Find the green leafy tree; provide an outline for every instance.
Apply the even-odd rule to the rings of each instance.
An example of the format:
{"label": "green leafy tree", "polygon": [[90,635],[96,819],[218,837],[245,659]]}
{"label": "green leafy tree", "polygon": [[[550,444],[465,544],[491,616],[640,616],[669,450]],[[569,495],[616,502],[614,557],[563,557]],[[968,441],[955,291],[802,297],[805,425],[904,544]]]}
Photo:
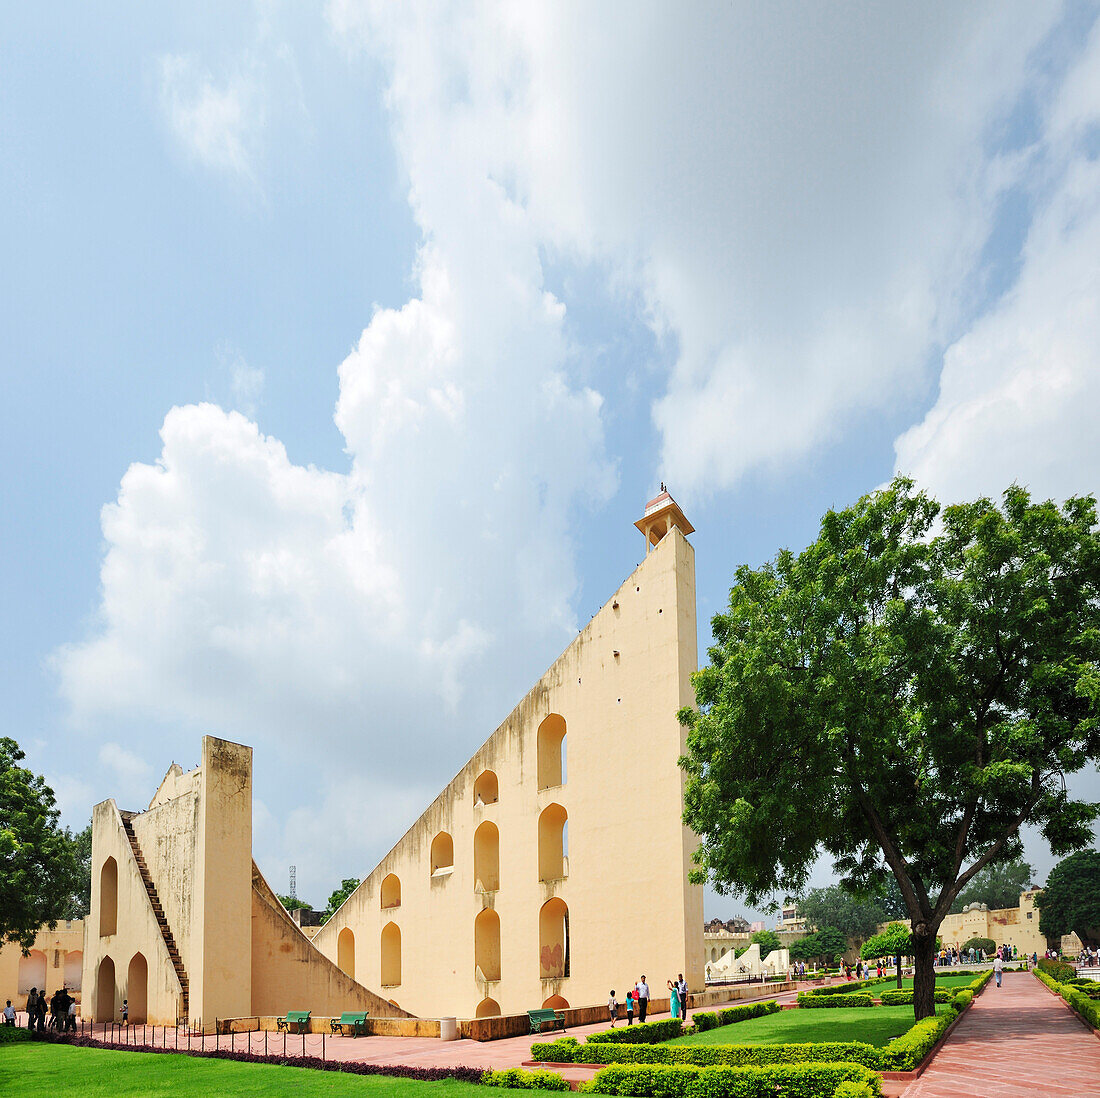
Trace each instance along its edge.
{"label": "green leafy tree", "polygon": [[288,913],[298,909],[312,910],[310,904],[298,898],[287,895],[281,895],[277,894],[278,898]]}
{"label": "green leafy tree", "polygon": [[812,889],[797,901],[799,914],[806,919],[809,926],[837,928],[846,938],[851,938],[861,942],[869,936],[878,925],[886,921],[886,914],[883,906],[874,898],[859,898],[837,885]]}
{"label": "green leafy tree", "polygon": [[334,891],[329,897],[325,915],[325,922],[333,915],[359,885],[360,880],[355,878],[342,880],[340,888]]}
{"label": "green leafy tree", "polygon": [[1094,947],[1100,942],[1100,851],[1093,849],[1078,852],[1058,863],[1050,872],[1045,889],[1035,898],[1040,911],[1040,931],[1051,941],[1071,932],[1076,933],[1086,945]]}
{"label": "green leafy tree", "polygon": [[881,933],[873,936],[864,943],[861,950],[861,957],[865,960],[876,960],[882,958],[894,958],[896,965],[896,987],[902,989],[902,957],[913,954],[913,937],[910,929],[901,923],[892,923]]}
{"label": "green leafy tree", "polygon": [[70,920],[85,919],[90,912],[91,880],[92,829],[90,822],[83,830],[74,834],[68,828],[64,832],[73,856],[77,872],[75,888],[63,917]]}
{"label": "green leafy tree", "polygon": [[838,929],[826,926],[792,943],[789,954],[794,961],[829,961],[839,953],[843,954],[847,946],[846,936]]}
{"label": "green leafy tree", "polygon": [[966,941],[961,948],[964,950],[974,949],[983,951],[986,955],[990,955],[994,953],[997,947],[995,942],[991,939],[982,937],[975,937]]}
{"label": "green leafy tree", "polygon": [[1032,824],[1059,855],[1089,844],[1100,806],[1071,797],[1064,779],[1094,762],[1100,752],[1100,544],[1094,498],[1034,504],[1022,488],[1009,488],[1000,506],[986,499],[945,508],[900,478],[844,511],[826,513],[818,539],[799,555],[785,550],[763,568],[739,568],[726,613],[715,616],[709,665],[694,675],[698,709],[683,708],[679,719],[688,727],[684,821],[701,837],[693,877],[759,906],[775,894],[798,894],[822,851],[830,855],[840,883],[856,894],[870,894],[894,876],[914,934],[916,1018],[934,1015],[934,955],[937,930],[960,891],[985,867],[1022,856],[1021,824]]}
{"label": "green leafy tree", "polygon": [[750,937],[750,944],[758,944],[760,948],[760,953],[762,959],[773,951],[781,948],[781,941],[777,933],[771,930],[763,930],[752,933]]}
{"label": "green leafy tree", "polygon": [[952,912],[961,912],[964,906],[971,903],[984,903],[992,910],[1018,907],[1020,894],[1028,889],[1032,878],[1032,866],[1024,859],[1015,859],[1010,862],[988,866],[975,876],[957,896],[951,908]]}
{"label": "green leafy tree", "polygon": [[73,854],[71,838],[58,825],[59,815],[52,791],[41,777],[18,765],[25,756],[14,740],[4,737],[0,739],[0,944],[9,941],[18,943],[26,954],[29,950],[41,925],[53,927],[66,913],[79,886],[78,871]]}

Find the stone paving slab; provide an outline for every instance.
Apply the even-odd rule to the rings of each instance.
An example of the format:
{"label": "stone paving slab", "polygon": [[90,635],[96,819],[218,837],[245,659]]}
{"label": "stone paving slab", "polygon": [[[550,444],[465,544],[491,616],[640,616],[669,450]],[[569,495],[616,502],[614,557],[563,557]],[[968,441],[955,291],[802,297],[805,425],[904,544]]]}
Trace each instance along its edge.
{"label": "stone paving slab", "polygon": [[992,981],[964,1014],[923,1075],[904,1090],[904,1098],[1035,1098],[1040,1095],[1052,1098],[1100,1098],[1100,1043],[1060,998],[1051,994],[1031,973],[1005,973],[1000,990]]}

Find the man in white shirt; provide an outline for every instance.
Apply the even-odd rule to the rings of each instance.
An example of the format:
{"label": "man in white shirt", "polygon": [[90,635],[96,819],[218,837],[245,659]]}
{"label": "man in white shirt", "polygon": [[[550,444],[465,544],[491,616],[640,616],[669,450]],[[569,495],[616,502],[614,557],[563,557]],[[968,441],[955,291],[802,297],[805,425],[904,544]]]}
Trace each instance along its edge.
{"label": "man in white shirt", "polygon": [[645,1022],[650,992],[649,986],[646,981],[646,976],[643,974],[637,986],[638,1009],[639,1017],[639,1023]]}
{"label": "man in white shirt", "polygon": [[16,1013],[13,1007],[10,998],[3,1012],[4,1020],[4,1024],[8,1026],[15,1026]]}
{"label": "man in white shirt", "polygon": [[999,952],[994,960],[993,967],[996,985],[1000,989],[1002,982],[1002,977],[1003,963]]}

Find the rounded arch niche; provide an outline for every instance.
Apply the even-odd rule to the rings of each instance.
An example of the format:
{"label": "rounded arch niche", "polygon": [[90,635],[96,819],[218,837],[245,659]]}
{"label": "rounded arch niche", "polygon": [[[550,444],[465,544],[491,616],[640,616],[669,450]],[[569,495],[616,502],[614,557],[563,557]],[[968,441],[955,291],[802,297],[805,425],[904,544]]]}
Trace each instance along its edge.
{"label": "rounded arch niche", "polygon": [[546,999],[542,1005],[543,1009],[550,1009],[561,1010],[569,1008],[569,1004],[566,999],[559,995],[555,995]]}
{"label": "rounded arch niche", "polygon": [[547,882],[561,879],[567,877],[566,838],[567,814],[565,808],[557,803],[552,803],[540,814],[538,822],[538,868],[540,881]]}
{"label": "rounded arch niche", "polygon": [[434,838],[431,845],[430,857],[431,863],[431,876],[442,876],[452,873],[454,868],[454,849],[452,835],[442,830]]}
{"label": "rounded arch niche", "polygon": [[100,920],[99,931],[100,936],[112,935],[116,933],[117,925],[118,885],[118,874],[117,863],[113,857],[108,857],[102,865],[100,874],[99,907]]}
{"label": "rounded arch niche", "polygon": [[498,914],[493,909],[485,909],[476,916],[474,923],[475,957],[475,976],[482,981],[500,981],[501,975],[500,921]]}
{"label": "rounded arch niche", "polygon": [[541,979],[563,978],[569,975],[568,909],[563,900],[555,896],[542,906],[539,917],[540,949],[539,957],[540,975]]}
{"label": "rounded arch niche", "polygon": [[103,958],[99,966],[96,984],[95,1020],[101,1022],[109,1022],[115,1020],[115,967],[112,957],[108,956]]}
{"label": "rounded arch niche", "polygon": [[541,723],[537,732],[537,783],[540,790],[562,785],[565,779],[566,723],[563,717],[558,714],[550,714]]}
{"label": "rounded arch niche", "polygon": [[142,953],[138,952],[132,958],[128,967],[125,993],[128,1009],[128,1021],[132,1023],[145,1023],[147,1019],[148,987],[148,967],[146,959]]}
{"label": "rounded arch niche", "polygon": [[17,993],[24,996],[33,988],[40,990],[45,989],[46,983],[47,959],[45,953],[40,950],[31,950],[28,955],[19,957],[17,973]]}
{"label": "rounded arch niche", "polygon": [[401,884],[398,875],[391,873],[386,875],[381,884],[380,897],[380,904],[383,909],[400,907],[401,903]]}
{"label": "rounded arch niche", "polygon": [[385,987],[393,987],[401,984],[401,933],[399,928],[394,922],[389,922],[383,928],[381,934],[381,984]]}
{"label": "rounded arch niche", "polygon": [[492,998],[486,997],[478,1004],[475,1014],[475,1018],[483,1018],[497,1016],[501,1014],[499,1004]]}
{"label": "rounded arch niche", "polygon": [[473,789],[474,805],[486,805],[496,803],[499,798],[499,785],[496,773],[491,770],[485,770],[476,778]]}
{"label": "rounded arch niche", "polygon": [[495,824],[485,821],[477,828],[474,835],[474,891],[490,892],[499,890],[499,831]]}
{"label": "rounded arch niche", "polygon": [[343,927],[339,933],[337,943],[337,966],[350,977],[355,979],[355,943],[354,934],[350,927]]}

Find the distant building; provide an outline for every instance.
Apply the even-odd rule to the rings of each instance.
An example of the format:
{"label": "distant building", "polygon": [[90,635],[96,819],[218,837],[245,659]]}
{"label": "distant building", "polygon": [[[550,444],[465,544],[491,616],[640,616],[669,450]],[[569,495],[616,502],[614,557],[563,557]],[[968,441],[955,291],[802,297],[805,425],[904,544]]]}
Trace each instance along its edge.
{"label": "distant building", "polygon": [[78,1003],[81,998],[84,931],[84,920],[58,921],[54,929],[41,927],[28,954],[24,957],[18,942],[8,942],[0,945],[0,995],[11,1000],[17,1010],[25,1009],[28,994],[32,987],[41,990],[45,989],[50,996],[64,986]]}
{"label": "distant building", "polygon": [[[991,910],[986,905],[977,903],[968,904],[962,912],[947,915],[941,924],[939,936],[945,946],[963,947],[972,938],[984,938],[992,940],[998,945],[1014,946],[1021,953],[1042,955],[1051,945],[1072,956],[1081,949],[1081,941],[1074,933],[1048,945],[1048,939],[1039,931],[1039,912],[1035,904],[1035,898],[1041,890],[1033,888],[1021,893],[1017,907]],[[881,924],[879,932],[888,924]]]}
{"label": "distant building", "polygon": [[800,914],[796,903],[791,902],[783,904],[776,927],[777,931],[805,933],[808,929],[806,919]]}

